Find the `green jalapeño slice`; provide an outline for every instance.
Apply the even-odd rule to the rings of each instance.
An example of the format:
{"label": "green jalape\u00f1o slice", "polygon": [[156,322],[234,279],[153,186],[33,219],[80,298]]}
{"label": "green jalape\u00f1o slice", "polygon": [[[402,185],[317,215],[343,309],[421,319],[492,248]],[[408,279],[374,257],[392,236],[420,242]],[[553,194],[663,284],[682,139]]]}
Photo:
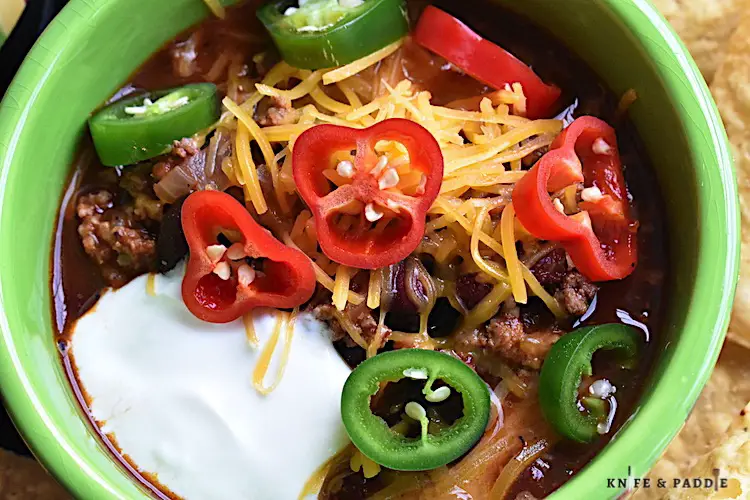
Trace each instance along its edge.
{"label": "green jalape\u00f1o slice", "polygon": [[[592,359],[595,353],[600,350],[614,351],[620,361],[620,368],[631,369],[635,366],[642,341],[635,328],[620,324],[602,324],[578,329],[561,337],[552,347],[543,364],[539,382],[539,399],[541,408],[546,419],[558,433],[574,441],[585,443],[593,441],[598,437],[608,413],[605,403],[601,398],[609,396],[613,389],[592,392],[599,394],[600,399],[579,396],[579,390],[583,376],[592,376]],[[605,379],[604,384],[609,385]]]}
{"label": "green jalape\u00f1o slice", "polygon": [[[468,451],[481,437],[488,423],[490,411],[490,396],[488,386],[473,370],[459,360],[447,354],[419,349],[404,349],[382,353],[365,361],[352,372],[344,386],[341,401],[341,410],[344,425],[354,445],[366,456],[376,463],[391,469],[408,471],[431,470],[456,460]],[[422,389],[423,402],[405,401],[404,412],[408,418],[419,423],[421,431],[417,437],[408,437],[388,426],[385,420],[374,414],[371,408],[371,400],[385,383],[394,383],[407,378],[425,383]],[[462,404],[462,414],[455,422],[433,434],[429,432],[430,420],[425,406],[437,405],[447,400],[454,393],[460,396]],[[438,380],[445,385],[432,389]]]}
{"label": "green jalape\u00f1o slice", "polygon": [[89,120],[89,126],[97,153],[102,163],[107,166],[131,165],[166,153],[172,145],[173,141],[191,136],[215,123],[219,117],[219,106],[216,86],[212,84],[192,84],[179,88],[127,97],[113,103],[93,115]]}
{"label": "green jalape\u00f1o slice", "polygon": [[408,32],[408,18],[404,0],[299,0],[299,3],[281,0],[271,2],[260,9],[257,15],[271,35],[284,61],[297,68],[314,70],[347,64],[370,54],[404,37]]}

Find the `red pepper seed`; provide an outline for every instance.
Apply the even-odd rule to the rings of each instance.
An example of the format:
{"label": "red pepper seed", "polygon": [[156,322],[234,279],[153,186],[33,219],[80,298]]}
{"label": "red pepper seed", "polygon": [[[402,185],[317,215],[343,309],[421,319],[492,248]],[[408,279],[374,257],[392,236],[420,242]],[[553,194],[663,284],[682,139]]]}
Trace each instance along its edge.
{"label": "red pepper seed", "polygon": [[246,256],[243,245],[240,243],[233,243],[226,252],[226,256],[231,260],[240,260],[245,258]]}

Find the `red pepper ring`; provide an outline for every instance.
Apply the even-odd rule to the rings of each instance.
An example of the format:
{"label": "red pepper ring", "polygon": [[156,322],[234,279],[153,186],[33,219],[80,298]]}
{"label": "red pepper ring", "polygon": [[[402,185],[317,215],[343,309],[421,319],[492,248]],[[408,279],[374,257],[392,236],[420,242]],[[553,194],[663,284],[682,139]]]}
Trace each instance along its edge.
{"label": "red pepper ring", "polygon": [[549,116],[562,92],[557,86],[546,84],[529,66],[501,47],[483,38],[462,22],[441,9],[430,5],[425,8],[418,21],[413,35],[416,42],[450,62],[477,80],[497,89],[502,89],[507,85],[518,83],[522,85],[527,101],[527,116],[532,119]]}
{"label": "red pepper ring", "polygon": [[[309,300],[315,289],[316,278],[309,258],[300,251],[286,246],[273,237],[268,231],[257,223],[243,206],[230,195],[217,191],[200,191],[189,196],[182,207],[182,227],[190,249],[190,256],[182,286],[183,301],[192,314],[201,320],[213,323],[226,323],[237,319],[256,307],[289,308],[298,306]],[[216,253],[220,233],[239,245],[232,245],[223,253]],[[264,258],[262,269],[250,271],[251,267],[245,260]],[[231,275],[220,277],[219,266]]]}
{"label": "red pepper ring", "polygon": [[592,116],[584,116],[577,119],[555,139],[551,149],[574,148],[575,152],[582,164],[586,187],[597,187],[603,195],[600,199],[593,201],[584,201],[579,205],[581,209],[589,211],[595,226],[602,221],[599,215],[611,220],[623,221],[627,218],[629,211],[627,196],[615,130],[605,122]]}
{"label": "red pepper ring", "polygon": [[[631,220],[619,154],[614,130],[604,122],[594,117],[581,117],[553,142],[552,148],[516,185],[513,192],[513,205],[523,208],[517,211],[518,220],[531,234],[540,239],[560,242],[580,272],[593,281],[604,281],[621,279],[632,273],[637,263],[637,222]],[[580,203],[583,212],[568,216],[556,209],[549,194],[571,184],[583,181],[587,187],[597,187],[602,195],[597,200]]]}
{"label": "red pepper ring", "polygon": [[[402,119],[389,119],[365,129],[357,129],[333,125],[321,125],[310,128],[297,138],[293,153],[293,174],[298,193],[309,207],[314,217],[318,240],[322,250],[331,260],[352,267],[364,269],[376,269],[399,262],[405,258],[419,245],[424,233],[426,214],[439,193],[443,175],[443,157],[438,143],[429,131],[413,121]],[[422,172],[422,182],[415,194],[407,196],[395,186],[381,187],[382,174],[390,167],[379,168],[375,145],[380,141],[392,141],[402,144],[408,152],[410,171]],[[324,170],[331,169],[334,154],[344,151],[356,151],[349,183],[332,190],[329,181],[323,174]],[[359,215],[359,224],[343,231],[336,223],[336,216],[343,213],[352,214],[354,208]],[[360,206],[374,208],[388,217],[384,222],[370,220]]]}

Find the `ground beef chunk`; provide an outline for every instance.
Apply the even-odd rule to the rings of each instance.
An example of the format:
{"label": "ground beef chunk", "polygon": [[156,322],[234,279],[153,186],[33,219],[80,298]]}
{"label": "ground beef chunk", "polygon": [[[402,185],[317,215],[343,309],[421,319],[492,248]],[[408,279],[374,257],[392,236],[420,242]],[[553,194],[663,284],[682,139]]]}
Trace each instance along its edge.
{"label": "ground beef chunk", "polygon": [[[364,303],[357,306],[352,304],[348,304],[343,312],[348,318],[359,333],[364,341],[369,345],[376,336],[378,324]],[[316,306],[313,310],[313,315],[318,319],[327,323],[333,332],[333,342],[343,340],[350,346],[358,345],[342,325],[337,316],[337,311],[333,305],[329,303]]]}
{"label": "ground beef chunk", "polygon": [[195,143],[194,139],[188,138],[183,138],[179,141],[174,140],[173,147],[171,153],[175,156],[184,159],[197,154],[200,150]]}
{"label": "ground beef chunk", "polygon": [[132,209],[115,208],[113,203],[114,197],[109,191],[103,190],[80,196],[77,205],[77,215],[80,221],[78,229],[84,250],[100,268],[105,279],[113,286],[121,286],[133,277],[153,269],[155,261],[156,250],[154,237],[136,220]]}
{"label": "ground beef chunk", "polygon": [[519,317],[502,314],[492,320],[483,328],[460,333],[456,339],[456,352],[474,352],[483,351],[500,356],[508,361],[534,370],[538,370],[552,345],[560,338],[562,332],[558,331],[554,326],[545,329],[531,330],[526,327]]}
{"label": "ground beef chunk", "polygon": [[158,181],[162,179],[172,170],[178,166],[191,161],[191,158],[199,154],[201,151],[192,139],[188,138],[184,138],[179,141],[174,140],[171,152],[165,156],[153,166],[152,174],[154,179]]}
{"label": "ground beef chunk", "polygon": [[76,210],[79,219],[84,219],[95,215],[104,213],[107,210],[113,207],[113,195],[108,191],[103,190],[81,196],[79,199]]}
{"label": "ground beef chunk", "polygon": [[560,289],[555,293],[555,297],[565,308],[571,315],[582,316],[588,309],[590,303],[596,295],[599,288],[577,271],[569,271],[563,278],[560,284]]}
{"label": "ground beef chunk", "polygon": [[259,125],[264,126],[271,126],[293,124],[299,119],[300,111],[292,107],[292,102],[288,98],[282,97],[271,97],[263,99],[258,105],[255,114],[255,118]]}
{"label": "ground beef chunk", "polygon": [[573,316],[581,316],[587,311],[591,302],[598,291],[598,287],[591,282],[574,268],[570,268],[565,250],[559,247],[548,252],[531,266],[531,271],[540,283],[553,294],[560,304]]}
{"label": "ground beef chunk", "polygon": [[154,196],[153,185],[153,179],[151,175],[151,167],[147,164],[140,164],[140,165],[128,167],[123,173],[119,181],[119,185],[120,189],[125,191],[132,199],[132,214],[135,219],[139,221],[161,221],[165,204]]}

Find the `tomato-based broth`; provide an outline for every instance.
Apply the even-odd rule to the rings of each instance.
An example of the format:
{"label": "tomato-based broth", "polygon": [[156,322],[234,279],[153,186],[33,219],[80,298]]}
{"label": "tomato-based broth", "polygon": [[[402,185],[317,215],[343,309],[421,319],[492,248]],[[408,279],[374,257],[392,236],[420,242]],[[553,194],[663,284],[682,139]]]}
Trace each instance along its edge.
{"label": "tomato-based broth", "polygon": [[[542,498],[557,489],[599,453],[633,412],[659,347],[667,246],[661,197],[651,166],[626,111],[638,94],[613,95],[592,70],[554,38],[525,19],[482,0],[434,4],[518,58],[543,80],[536,87],[553,95],[553,104],[541,106],[531,84],[488,85],[472,77],[482,71],[439,56],[422,23],[423,2],[409,2],[410,35],[377,49],[391,52],[333,83],[339,64],[299,70],[286,63],[256,16],[259,2],[245,2],[188,30],[151,57],[92,120],[92,136],[83,141],[61,203],[52,252],[53,313],[62,360],[81,404],[113,454],[158,497],[200,498],[220,483],[223,497],[295,497],[303,492],[327,499],[402,498]],[[365,410],[380,419],[405,449],[465,424],[467,444],[449,443],[454,455],[416,468],[404,452],[385,456],[338,404],[360,369],[396,361],[394,353],[408,348],[444,353],[471,370],[454,380],[406,366],[402,376],[381,379]],[[594,325],[605,325],[572,409],[580,421],[543,405],[552,388],[554,345]],[[104,135],[108,119],[139,119],[153,136],[166,133],[151,122],[182,112],[201,125],[163,151],[120,148]],[[542,168],[550,168],[550,180],[574,176],[549,192],[554,209],[576,222],[576,231],[596,237],[595,250],[581,251],[583,236],[554,237],[528,214],[535,201],[523,185]],[[580,179],[554,162],[564,151],[583,162]],[[267,455],[269,471],[245,480],[242,472],[261,464]],[[280,17],[292,22],[303,7],[288,4]],[[478,386],[481,402],[466,407],[468,388]],[[173,427],[151,409],[158,404],[177,423]],[[204,91],[210,104],[195,112]],[[598,251],[600,263],[582,261]],[[281,470],[292,454],[287,478]],[[187,122],[173,119],[172,130]]]}

